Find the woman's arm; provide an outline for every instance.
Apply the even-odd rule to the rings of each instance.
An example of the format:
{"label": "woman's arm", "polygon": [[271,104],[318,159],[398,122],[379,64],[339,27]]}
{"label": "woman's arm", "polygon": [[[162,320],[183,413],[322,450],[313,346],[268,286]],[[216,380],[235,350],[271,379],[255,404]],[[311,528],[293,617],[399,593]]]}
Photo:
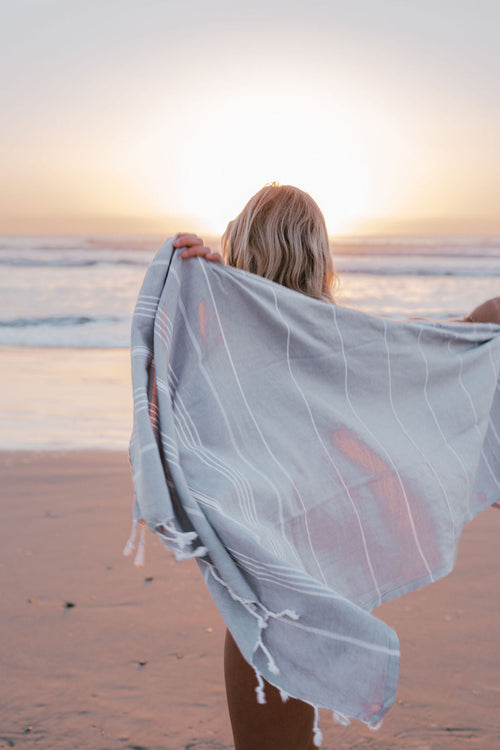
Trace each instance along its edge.
{"label": "woman's arm", "polygon": [[464,322],[477,323],[493,323],[500,324],[500,297],[495,297],[483,303],[474,309],[464,318]]}
{"label": "woman's arm", "polygon": [[209,248],[205,246],[203,240],[197,236],[192,234],[180,233],[173,244],[177,248],[184,248],[181,252],[181,256],[184,258],[195,257],[203,257],[210,261],[224,263],[222,255],[218,252],[214,252]]}
{"label": "woman's arm", "polygon": [[[495,323],[500,324],[500,296],[486,301],[470,312],[464,319],[465,322],[478,323]],[[500,511],[500,501],[497,501],[490,506]]]}

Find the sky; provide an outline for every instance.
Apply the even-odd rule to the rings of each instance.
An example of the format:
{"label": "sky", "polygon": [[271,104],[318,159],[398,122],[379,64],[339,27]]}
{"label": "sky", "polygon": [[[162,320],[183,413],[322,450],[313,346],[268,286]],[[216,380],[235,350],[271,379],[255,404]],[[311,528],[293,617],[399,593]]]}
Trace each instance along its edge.
{"label": "sky", "polygon": [[256,190],[272,181],[295,184],[310,193],[322,208],[331,234],[500,234],[500,56],[498,52],[499,0],[251,0],[3,0],[0,36],[0,233],[135,234],[187,231],[220,233]]}

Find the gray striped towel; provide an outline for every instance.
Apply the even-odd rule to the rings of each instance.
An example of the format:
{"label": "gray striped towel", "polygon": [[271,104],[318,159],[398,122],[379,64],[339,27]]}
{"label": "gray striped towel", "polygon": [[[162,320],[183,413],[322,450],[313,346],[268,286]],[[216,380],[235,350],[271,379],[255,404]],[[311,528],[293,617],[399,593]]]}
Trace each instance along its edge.
{"label": "gray striped towel", "polygon": [[[201,259],[182,259],[169,240],[159,251],[147,273],[135,309],[132,328],[132,364],[135,412],[130,454],[136,495],[134,517],[156,532],[179,559],[195,557],[218,608],[246,660],[256,669],[257,699],[265,701],[263,677],[286,694],[333,711],[338,722],[356,718],[375,728],[394,701],[398,677],[399,649],[396,633],[370,612],[381,603],[436,580],[451,571],[463,525],[500,497],[500,326],[381,319],[310,298],[255,275]],[[135,546],[132,535],[126,552]]]}

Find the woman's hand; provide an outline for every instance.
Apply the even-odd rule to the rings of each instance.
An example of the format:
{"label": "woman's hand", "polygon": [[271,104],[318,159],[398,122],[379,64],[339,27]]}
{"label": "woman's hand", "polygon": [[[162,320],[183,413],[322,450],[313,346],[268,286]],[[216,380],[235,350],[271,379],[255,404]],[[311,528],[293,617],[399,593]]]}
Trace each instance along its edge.
{"label": "woman's hand", "polygon": [[464,319],[465,322],[478,323],[493,323],[500,324],[500,297],[495,297],[483,303],[470,312]]}
{"label": "woman's hand", "polygon": [[181,233],[173,243],[176,248],[184,248],[181,253],[181,257],[185,258],[194,257],[203,257],[207,260],[224,264],[223,256],[219,252],[214,252],[209,248],[205,246],[203,240],[197,236],[192,234],[185,234]]}

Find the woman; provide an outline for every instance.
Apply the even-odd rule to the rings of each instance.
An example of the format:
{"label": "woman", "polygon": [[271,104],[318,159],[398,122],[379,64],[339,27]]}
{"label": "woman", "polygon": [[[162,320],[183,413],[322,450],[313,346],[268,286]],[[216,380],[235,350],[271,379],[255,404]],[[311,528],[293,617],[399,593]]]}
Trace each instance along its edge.
{"label": "woman", "polygon": [[[184,248],[181,253],[183,258],[198,256],[210,261],[227,264],[256,274],[314,298],[334,303],[333,292],[337,279],[333,266],[324,218],[318,206],[309,195],[294,187],[273,184],[265,187],[253,196],[236,219],[229,224],[222,238],[222,255],[205,246],[202,239],[192,234],[180,234],[173,243],[176,248]],[[253,668],[244,660],[228,630],[225,647],[225,674],[227,697],[236,750],[313,750],[313,707],[293,698],[283,703],[279,690],[267,683],[265,687],[266,704],[258,704],[255,698],[255,676]],[[485,322],[500,323],[500,296],[484,303],[473,310],[461,322]]]}

